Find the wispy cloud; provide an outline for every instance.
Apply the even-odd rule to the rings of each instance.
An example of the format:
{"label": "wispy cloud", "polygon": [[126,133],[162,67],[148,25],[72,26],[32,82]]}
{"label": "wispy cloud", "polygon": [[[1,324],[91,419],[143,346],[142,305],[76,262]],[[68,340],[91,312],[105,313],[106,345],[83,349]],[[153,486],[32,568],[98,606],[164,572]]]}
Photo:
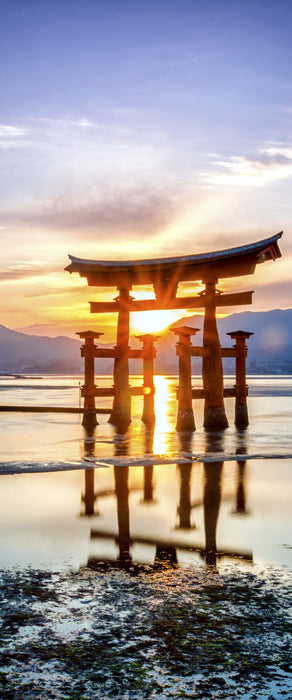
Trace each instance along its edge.
{"label": "wispy cloud", "polygon": [[11,138],[20,137],[24,136],[27,132],[27,129],[24,128],[19,126],[12,125],[8,125],[0,124],[0,138],[6,138],[10,139]]}
{"label": "wispy cloud", "polygon": [[75,119],[65,118],[41,118],[37,120],[40,124],[46,124],[52,127],[63,128],[65,129],[75,127],[83,129],[89,129],[97,126],[97,124],[90,120],[86,118]]}
{"label": "wispy cloud", "polygon": [[0,124],[0,149],[5,150],[25,147],[28,143],[26,138],[27,134],[27,129],[21,126],[16,125],[12,125]]}
{"label": "wispy cloud", "polygon": [[26,279],[30,279],[42,277],[53,273],[52,266],[47,266],[44,262],[31,260],[33,261],[27,262],[21,262],[15,265],[11,265],[4,267],[0,268],[0,283],[11,281],[22,281]]}
{"label": "wispy cloud", "polygon": [[[40,205],[30,204],[19,212],[6,212],[7,222],[19,226],[58,232],[65,234],[70,232],[74,238],[86,235],[88,240],[94,239],[102,241],[103,234],[109,234],[115,239],[119,238],[124,234],[133,238],[143,234],[154,234],[168,223],[173,217],[180,205],[180,198],[178,194],[163,187],[155,189],[138,186],[129,189],[125,187],[118,190],[114,187],[110,189],[96,188],[90,192],[68,193]],[[110,239],[103,242],[109,245]]]}
{"label": "wispy cloud", "polygon": [[219,160],[217,156],[212,171],[208,173],[203,173],[203,178],[204,182],[212,185],[232,185],[237,186],[260,187],[277,180],[291,177],[292,173],[292,144],[272,143],[262,147],[259,147],[256,153],[249,156],[234,155],[227,159]]}

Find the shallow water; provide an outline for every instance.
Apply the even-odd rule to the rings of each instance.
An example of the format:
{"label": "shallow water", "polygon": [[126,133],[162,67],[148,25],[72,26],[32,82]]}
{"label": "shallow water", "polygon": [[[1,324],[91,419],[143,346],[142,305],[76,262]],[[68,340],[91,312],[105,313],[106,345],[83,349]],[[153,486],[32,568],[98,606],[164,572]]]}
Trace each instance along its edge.
{"label": "shallow water", "polygon": [[[234,400],[229,398],[225,403],[230,426],[223,434],[208,435],[202,428],[203,401],[193,402],[197,430],[190,439],[175,432],[176,411],[175,390],[178,378],[158,376],[156,380],[156,422],[153,435],[141,423],[142,399],[136,396],[132,401],[132,422],[127,435],[118,435],[108,423],[106,415],[101,415],[94,435],[86,435],[78,415],[41,413],[1,413],[0,510],[1,527],[0,567],[32,567],[56,570],[78,569],[84,566],[116,566],[149,565],[153,567],[193,564],[197,567],[216,566],[220,568],[230,561],[241,567],[252,567],[256,564],[291,566],[291,509],[290,505],[292,452],[292,377],[248,377],[250,425],[246,431],[238,432],[234,426]],[[0,378],[0,404],[78,406],[80,378],[76,377],[46,377],[33,379]],[[109,376],[97,379],[98,386],[108,386],[113,381]],[[110,399],[102,399],[98,405],[104,407],[110,405]],[[131,384],[141,384],[141,378],[133,377]],[[193,386],[199,385],[199,378],[193,377]],[[225,384],[233,384],[230,377]]]}
{"label": "shallow water", "polygon": [[[156,377],[156,424],[152,434],[141,424],[142,398],[132,399],[132,423],[126,435],[117,434],[104,415],[98,415],[99,423],[93,435],[85,434],[78,414],[28,413],[1,413],[0,428],[0,697],[54,700],[109,700],[182,698],[279,699],[290,697],[289,652],[289,597],[291,589],[291,547],[292,377],[264,377],[249,377],[249,429],[239,433],[235,428],[233,399],[225,401],[230,427],[222,434],[207,434],[202,427],[203,401],[194,402],[196,432],[190,436],[176,434],[176,377]],[[0,403],[8,405],[79,406],[79,377],[46,377],[31,379],[0,378]],[[97,384],[108,387],[112,378],[100,377]],[[98,406],[110,406],[110,399],[103,399]],[[142,383],[137,376],[130,383]]]}

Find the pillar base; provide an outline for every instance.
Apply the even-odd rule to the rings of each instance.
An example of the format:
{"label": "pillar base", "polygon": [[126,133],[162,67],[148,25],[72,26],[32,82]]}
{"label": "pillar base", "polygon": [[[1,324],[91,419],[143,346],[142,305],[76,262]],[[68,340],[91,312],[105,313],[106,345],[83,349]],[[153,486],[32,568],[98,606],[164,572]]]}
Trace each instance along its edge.
{"label": "pillar base", "polygon": [[203,556],[203,557],[207,566],[212,567],[216,567],[217,561],[217,552],[215,548],[210,548],[206,550]]}
{"label": "pillar base", "polygon": [[91,431],[98,425],[98,422],[96,418],[96,413],[95,409],[87,409],[89,410],[84,410],[83,415],[82,424],[86,430],[90,432]]}
{"label": "pillar base", "polygon": [[179,407],[177,416],[176,429],[177,432],[192,432],[196,430],[194,416],[192,408],[186,408],[180,409]]}
{"label": "pillar base", "polygon": [[248,415],[247,406],[245,405],[241,405],[243,406],[236,406],[235,409],[235,423],[236,427],[240,428],[244,428],[248,426],[249,422]]}
{"label": "pillar base", "polygon": [[204,427],[206,430],[215,431],[225,430],[229,426],[227,418],[225,412],[224,408],[220,407],[205,407],[204,414]]}
{"label": "pillar base", "polygon": [[146,406],[144,405],[143,413],[141,419],[144,424],[150,428],[154,426],[155,425],[155,421],[156,419],[154,411],[153,406]]}
{"label": "pillar base", "polygon": [[131,422],[131,410],[121,407],[114,407],[108,420],[109,423],[115,426],[120,434],[124,434],[127,430]]}
{"label": "pillar base", "polygon": [[178,564],[176,548],[171,545],[166,545],[156,544],[156,553],[153,567],[155,571],[162,571],[166,569],[173,568],[177,568]]}

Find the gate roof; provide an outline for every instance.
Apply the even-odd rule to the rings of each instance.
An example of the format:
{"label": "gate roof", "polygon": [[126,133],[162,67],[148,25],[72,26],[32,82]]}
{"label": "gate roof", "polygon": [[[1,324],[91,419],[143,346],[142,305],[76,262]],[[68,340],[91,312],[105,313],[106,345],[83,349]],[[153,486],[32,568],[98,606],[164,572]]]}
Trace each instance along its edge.
{"label": "gate roof", "polygon": [[176,282],[226,278],[250,274],[254,272],[256,265],[267,260],[274,260],[282,256],[277,242],[282,237],[282,231],[270,237],[253,243],[217,251],[181,256],[136,260],[90,260],[76,257],[69,255],[70,263],[65,269],[70,272],[78,272],[81,277],[86,277],[90,286],[115,286],[119,288],[156,283],[162,280],[168,282],[174,278]]}

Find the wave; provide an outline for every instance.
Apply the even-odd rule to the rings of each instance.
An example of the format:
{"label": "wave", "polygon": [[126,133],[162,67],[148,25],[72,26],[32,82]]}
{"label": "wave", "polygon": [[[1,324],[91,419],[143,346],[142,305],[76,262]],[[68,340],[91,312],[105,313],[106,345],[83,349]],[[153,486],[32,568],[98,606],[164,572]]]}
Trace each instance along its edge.
{"label": "wave", "polygon": [[215,463],[229,461],[242,462],[254,460],[287,460],[292,459],[292,453],[278,453],[280,452],[242,454],[218,452],[208,453],[195,453],[164,455],[151,454],[131,456],[99,458],[91,456],[85,457],[81,460],[47,461],[32,460],[25,462],[18,460],[10,460],[0,463],[0,475],[8,475],[34,473],[59,472],[100,468],[110,468],[114,466],[127,467],[148,466],[178,464],[203,463]]}

